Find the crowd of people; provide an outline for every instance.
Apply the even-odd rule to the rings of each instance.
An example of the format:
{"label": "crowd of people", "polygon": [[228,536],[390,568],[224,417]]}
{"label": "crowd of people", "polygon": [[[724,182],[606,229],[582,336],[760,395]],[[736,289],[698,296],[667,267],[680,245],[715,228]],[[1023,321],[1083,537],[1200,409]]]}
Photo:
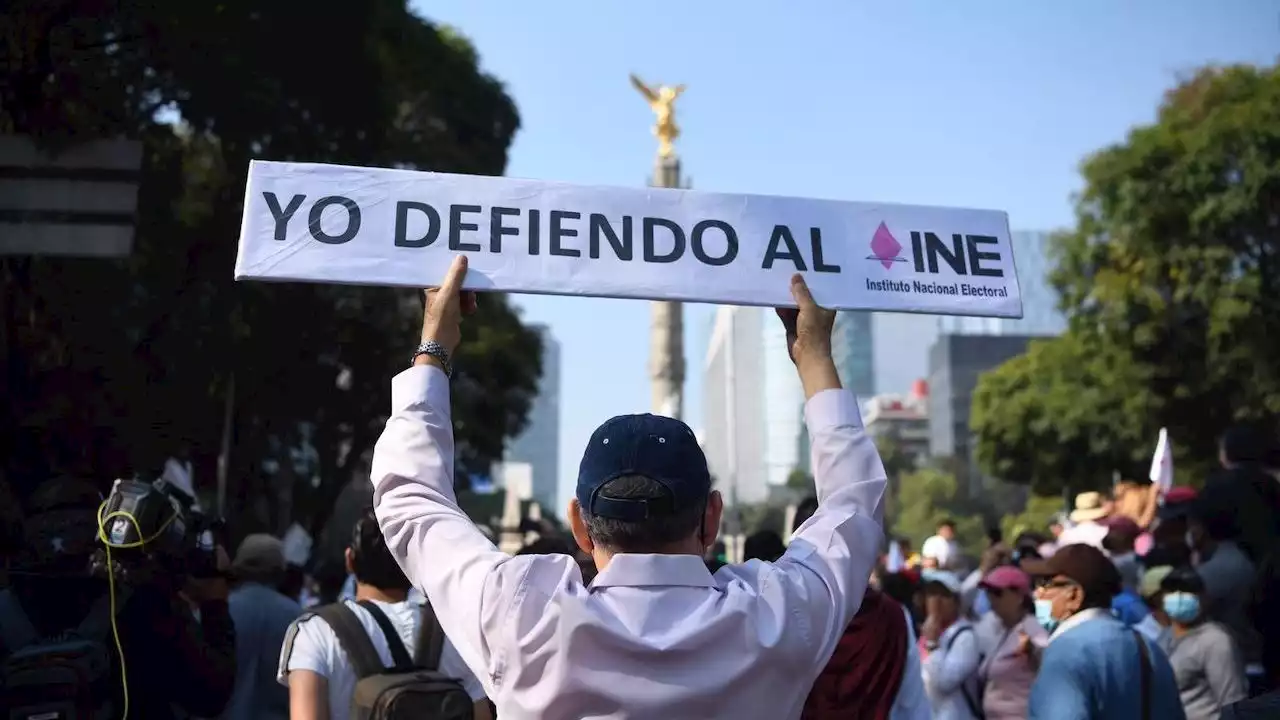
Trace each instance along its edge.
{"label": "crowd of people", "polygon": [[514,556],[501,552],[455,502],[449,384],[461,324],[475,297],[460,291],[466,260],[457,261],[439,289],[428,293],[421,341],[410,367],[393,380],[391,417],[372,457],[373,504],[351,528],[345,558],[351,584],[329,604],[305,590],[276,536],[249,535],[230,557],[218,547],[212,573],[177,573],[139,563],[103,574],[103,549],[127,547],[102,515],[103,500],[91,483],[66,477],[48,481],[25,505],[23,551],[9,561],[9,586],[0,595],[0,707],[9,718],[226,718],[230,720],[377,718],[890,718],[1110,718],[1125,719],[1279,717],[1280,482],[1266,466],[1268,439],[1236,428],[1222,439],[1222,471],[1197,491],[1124,482],[1109,494],[1081,493],[1072,512],[1044,530],[1007,540],[994,530],[980,557],[968,558],[947,522],[914,553],[905,539],[884,540],[882,512],[888,479],[851,393],[842,389],[831,358],[832,313],[816,305],[798,276],[791,285],[798,309],[778,311],[805,394],[816,494],[800,506],[787,538],[767,530],[746,539],[746,563],[728,564],[716,539],[724,507],[695,436],[683,422],[653,415],[623,415],[602,424],[585,447],[566,534],[545,533]]}

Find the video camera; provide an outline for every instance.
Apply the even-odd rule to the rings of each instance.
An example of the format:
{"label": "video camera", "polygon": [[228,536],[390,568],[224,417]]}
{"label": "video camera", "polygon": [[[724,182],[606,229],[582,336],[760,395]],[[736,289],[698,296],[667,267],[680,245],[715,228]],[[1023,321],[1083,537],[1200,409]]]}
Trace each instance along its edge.
{"label": "video camera", "polygon": [[174,580],[187,577],[204,578],[217,576],[216,549],[225,525],[222,519],[210,517],[199,510],[193,497],[177,486],[163,479],[148,483],[135,479],[117,479],[99,513],[99,543],[104,546],[95,556],[94,569],[100,572],[114,571],[125,581],[144,582],[160,573]]}

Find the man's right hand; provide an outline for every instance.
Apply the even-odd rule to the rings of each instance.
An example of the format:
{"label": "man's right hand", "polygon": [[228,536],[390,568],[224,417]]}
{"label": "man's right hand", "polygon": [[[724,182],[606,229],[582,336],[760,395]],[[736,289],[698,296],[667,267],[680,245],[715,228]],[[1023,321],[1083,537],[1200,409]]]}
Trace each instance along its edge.
{"label": "man's right hand", "polygon": [[831,339],[836,312],[817,306],[801,274],[794,274],[791,280],[791,291],[798,308],[778,308],[777,313],[786,331],[789,356],[797,366],[807,399],[824,390],[841,388],[841,384],[831,356]]}

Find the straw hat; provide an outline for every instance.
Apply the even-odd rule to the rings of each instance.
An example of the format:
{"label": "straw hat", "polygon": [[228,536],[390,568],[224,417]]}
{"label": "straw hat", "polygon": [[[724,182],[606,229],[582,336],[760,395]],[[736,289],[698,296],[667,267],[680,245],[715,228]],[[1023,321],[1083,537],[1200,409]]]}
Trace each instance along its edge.
{"label": "straw hat", "polygon": [[1101,493],[1092,491],[1078,494],[1075,499],[1074,509],[1070,514],[1070,520],[1075,523],[1082,523],[1097,520],[1108,515],[1110,510],[1105,506],[1104,498]]}

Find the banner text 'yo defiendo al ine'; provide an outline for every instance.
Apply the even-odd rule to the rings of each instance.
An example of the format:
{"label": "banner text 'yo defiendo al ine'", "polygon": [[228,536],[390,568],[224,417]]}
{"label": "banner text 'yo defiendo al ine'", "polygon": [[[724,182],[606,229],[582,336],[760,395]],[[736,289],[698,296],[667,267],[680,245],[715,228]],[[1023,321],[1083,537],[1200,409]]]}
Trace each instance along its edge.
{"label": "banner text 'yo defiendo al ine'", "polygon": [[580,187],[553,182],[314,164],[253,161],[249,172],[236,271],[236,278],[419,287],[438,283],[455,254],[466,253],[471,263],[466,283],[469,289],[773,306],[791,305],[788,276],[801,271],[819,303],[833,308],[935,313],[1018,318],[1022,311],[1006,213],[995,211],[709,193],[673,189]]}

